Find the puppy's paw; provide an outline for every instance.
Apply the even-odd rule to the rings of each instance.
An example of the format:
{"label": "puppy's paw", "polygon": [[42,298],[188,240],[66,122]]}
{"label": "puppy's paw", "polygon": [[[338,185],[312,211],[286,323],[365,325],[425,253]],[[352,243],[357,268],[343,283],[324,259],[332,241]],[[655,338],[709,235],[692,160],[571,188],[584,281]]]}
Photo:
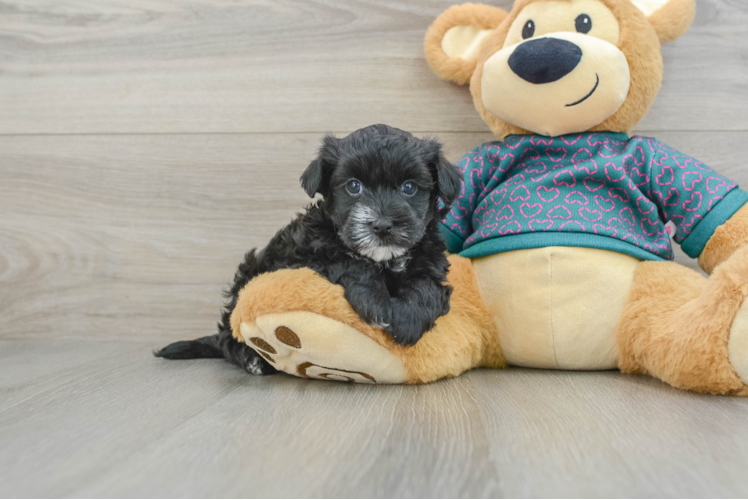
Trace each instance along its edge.
{"label": "puppy's paw", "polygon": [[248,373],[252,375],[270,375],[278,372],[266,361],[261,356],[257,351],[244,343],[230,339],[229,345],[224,346],[224,353],[232,363],[239,365]]}
{"label": "puppy's paw", "polygon": [[269,375],[277,373],[277,370],[275,369],[267,362],[262,358],[259,355],[255,354],[255,356],[247,360],[244,366],[245,371],[250,374],[259,376],[264,375]]}
{"label": "puppy's paw", "polygon": [[391,325],[390,323],[386,322],[381,318],[374,318],[373,320],[367,323],[368,324],[373,327],[376,328],[387,331],[387,330]]}
{"label": "puppy's paw", "polygon": [[450,300],[453,290],[453,286],[447,285],[442,287],[442,303],[441,316],[446,315],[450,310]]}
{"label": "puppy's paw", "polygon": [[392,315],[391,311],[383,307],[376,307],[372,304],[367,304],[367,308],[358,307],[354,307],[351,305],[362,320],[370,326],[386,331],[392,325]]}
{"label": "puppy's paw", "polygon": [[392,337],[395,342],[404,346],[408,346],[416,344],[421,338],[425,332],[422,328],[409,318],[402,318],[394,317],[390,326],[385,329]]}
{"label": "puppy's paw", "polygon": [[255,323],[241,323],[240,332],[245,341],[274,368],[297,377],[365,383],[402,383],[406,381],[406,373],[404,365],[400,358],[367,336],[351,327],[328,317],[309,312],[301,311],[264,315],[257,318]]}

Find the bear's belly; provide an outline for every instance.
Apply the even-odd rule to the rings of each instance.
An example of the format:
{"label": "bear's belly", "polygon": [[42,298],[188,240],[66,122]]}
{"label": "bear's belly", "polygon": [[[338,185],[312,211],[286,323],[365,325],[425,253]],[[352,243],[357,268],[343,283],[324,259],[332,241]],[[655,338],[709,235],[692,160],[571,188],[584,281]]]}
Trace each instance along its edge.
{"label": "bear's belly", "polygon": [[597,249],[569,247],[548,247],[508,252],[473,260],[473,264],[481,293],[497,327],[503,353],[510,364],[524,367],[593,370],[618,368],[618,356],[615,329],[633,282],[636,269],[640,261],[630,256]]}

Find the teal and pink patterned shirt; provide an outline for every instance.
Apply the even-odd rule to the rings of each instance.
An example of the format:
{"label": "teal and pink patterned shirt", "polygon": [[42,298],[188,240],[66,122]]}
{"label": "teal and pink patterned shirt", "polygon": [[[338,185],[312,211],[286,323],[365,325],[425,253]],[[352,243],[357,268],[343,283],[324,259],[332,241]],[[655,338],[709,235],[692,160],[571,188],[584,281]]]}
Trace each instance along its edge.
{"label": "teal and pink patterned shirt", "polygon": [[748,201],[748,192],[700,162],[651,138],[614,133],[585,133],[551,138],[537,135],[511,136],[504,142],[491,142],[474,149],[457,164],[463,175],[462,191],[440,227],[450,252],[473,258],[514,250],[552,246],[572,246],[604,249],[630,255],[643,260],[673,260],[671,236],[690,257],[698,257],[714,231]]}

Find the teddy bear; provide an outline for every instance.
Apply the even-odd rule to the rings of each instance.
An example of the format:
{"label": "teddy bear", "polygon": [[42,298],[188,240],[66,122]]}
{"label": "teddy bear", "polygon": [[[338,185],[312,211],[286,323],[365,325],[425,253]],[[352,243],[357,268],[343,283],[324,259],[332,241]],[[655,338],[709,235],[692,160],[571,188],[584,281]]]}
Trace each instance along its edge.
{"label": "teddy bear", "polygon": [[[451,308],[415,346],[400,346],[379,328],[362,322],[344,299],[343,290],[308,269],[281,270],[256,277],[242,291],[231,321],[234,336],[259,351],[276,369],[301,377],[365,383],[419,384],[456,376],[475,367],[502,368],[509,366],[571,370],[609,370],[653,376],[677,388],[718,395],[748,395],[748,241],[748,193],[701,162],[651,138],[630,135],[659,92],[663,74],[661,44],[683,36],[695,16],[695,0],[517,0],[510,12],[483,4],[458,4],[440,14],[425,36],[425,58],[438,77],[469,87],[477,110],[498,139],[468,152],[457,164],[463,176],[462,191],[439,228],[450,254]],[[708,277],[673,262],[672,241],[697,261]]]}

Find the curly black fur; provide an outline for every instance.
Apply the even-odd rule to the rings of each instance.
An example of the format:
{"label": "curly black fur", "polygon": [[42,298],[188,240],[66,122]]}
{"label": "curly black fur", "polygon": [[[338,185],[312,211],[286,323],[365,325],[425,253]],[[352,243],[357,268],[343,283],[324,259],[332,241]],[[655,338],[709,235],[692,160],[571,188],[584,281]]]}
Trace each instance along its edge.
{"label": "curly black fur", "polygon": [[[172,359],[222,357],[254,374],[274,374],[275,369],[247,345],[237,342],[232,336],[230,321],[239,293],[248,282],[259,274],[290,268],[310,268],[345,289],[345,297],[364,322],[382,327],[401,345],[413,345],[433,326],[438,317],[448,312],[452,289],[446,282],[448,267],[444,245],[438,233],[438,222],[458,194],[461,180],[457,170],[444,157],[439,143],[431,139],[417,139],[408,133],[385,125],[375,125],[357,131],[342,139],[326,136],[318,156],[301,176],[302,185],[310,196],[320,193],[323,197],[276,234],[262,251],[250,250],[237,271],[216,334],[191,341],[176,342],[156,352],[156,356]],[[357,181],[362,188],[360,193],[351,193],[351,180]],[[418,187],[412,195],[403,188],[408,181]],[[440,198],[445,206],[439,208]]]}

